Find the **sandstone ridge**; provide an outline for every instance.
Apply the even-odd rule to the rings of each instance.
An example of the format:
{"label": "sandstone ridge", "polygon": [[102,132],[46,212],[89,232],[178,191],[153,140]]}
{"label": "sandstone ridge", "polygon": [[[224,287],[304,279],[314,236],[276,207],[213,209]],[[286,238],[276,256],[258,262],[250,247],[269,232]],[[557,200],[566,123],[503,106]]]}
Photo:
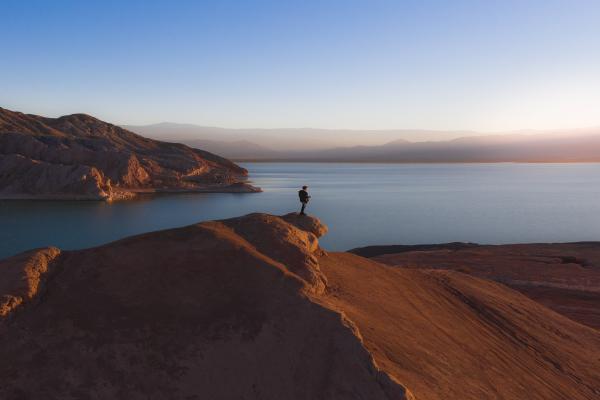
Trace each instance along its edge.
{"label": "sandstone ridge", "polygon": [[318,219],[290,214],[281,217],[259,213],[130,237],[95,248],[65,252],[52,248],[35,250],[0,261],[0,297],[3,301],[0,319],[0,399],[43,398],[182,399],[474,399],[590,399],[600,396],[600,333],[572,321],[502,285],[457,272],[392,268],[349,253],[329,253],[320,248],[317,238],[328,231]]}
{"label": "sandstone ridge", "polygon": [[[0,398],[38,397],[61,398],[68,393],[87,393],[98,398],[133,399],[151,397],[169,399],[212,398],[282,399],[332,398],[411,399],[410,394],[390,376],[379,369],[356,335],[356,328],[340,313],[317,304],[308,297],[325,291],[325,279],[319,268],[318,257],[325,255],[316,238],[328,229],[316,219],[292,214],[280,217],[263,214],[251,214],[241,218],[207,222],[182,228],[136,236],[93,249],[61,253],[52,264],[53,278],[42,291],[26,298],[20,279],[13,278],[1,288],[4,298],[22,298],[20,302],[2,315],[0,357],[7,362],[0,370]],[[0,276],[28,276],[32,265],[58,249],[40,249],[0,261]]]}

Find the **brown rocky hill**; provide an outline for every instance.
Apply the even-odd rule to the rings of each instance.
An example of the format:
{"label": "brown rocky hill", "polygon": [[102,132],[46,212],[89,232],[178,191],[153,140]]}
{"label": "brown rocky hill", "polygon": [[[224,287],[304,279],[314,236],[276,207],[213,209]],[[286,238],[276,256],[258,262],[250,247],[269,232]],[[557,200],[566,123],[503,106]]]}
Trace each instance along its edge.
{"label": "brown rocky hill", "polygon": [[60,399],[395,399],[595,399],[600,397],[600,333],[554,312],[503,285],[458,272],[394,268],[348,253],[327,253],[319,247],[317,238],[327,230],[316,218],[253,214],[238,218],[211,222],[136,236],[91,249],[71,251],[49,248],[30,251],[0,262],[0,398],[9,400],[41,398]]}
{"label": "brown rocky hill", "polygon": [[134,133],[84,114],[77,114],[55,118],[50,118],[10,111],[0,108],[0,198],[41,198],[110,199],[127,198],[136,192],[171,191],[255,191],[256,189],[245,183],[247,171],[230,161],[214,154],[180,144],[163,142],[145,138]]}
{"label": "brown rocky hill", "polygon": [[454,244],[415,246],[374,246],[352,250],[357,254],[368,256],[381,263],[405,268],[458,270],[475,276],[500,282],[518,291],[552,309],[574,320],[600,330],[600,242],[581,242],[577,243],[493,245]]}

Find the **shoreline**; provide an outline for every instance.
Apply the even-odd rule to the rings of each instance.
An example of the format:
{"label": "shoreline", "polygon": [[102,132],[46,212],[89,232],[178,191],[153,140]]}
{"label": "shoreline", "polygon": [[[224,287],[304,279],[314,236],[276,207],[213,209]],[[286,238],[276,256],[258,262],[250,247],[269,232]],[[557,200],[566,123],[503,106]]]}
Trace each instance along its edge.
{"label": "shoreline", "polygon": [[237,182],[230,185],[221,187],[211,186],[195,188],[137,188],[133,189],[125,188],[119,188],[113,191],[110,195],[104,196],[96,195],[56,194],[43,194],[39,195],[25,194],[0,194],[0,201],[101,201],[108,202],[133,200],[140,195],[167,194],[213,193],[259,193],[263,191],[261,188],[242,182]]}
{"label": "shoreline", "polygon": [[231,158],[231,160],[237,163],[295,163],[316,164],[320,163],[329,164],[435,164],[433,165],[440,164],[600,164],[600,160],[576,161],[397,161],[375,160],[331,160],[293,159],[247,159]]}

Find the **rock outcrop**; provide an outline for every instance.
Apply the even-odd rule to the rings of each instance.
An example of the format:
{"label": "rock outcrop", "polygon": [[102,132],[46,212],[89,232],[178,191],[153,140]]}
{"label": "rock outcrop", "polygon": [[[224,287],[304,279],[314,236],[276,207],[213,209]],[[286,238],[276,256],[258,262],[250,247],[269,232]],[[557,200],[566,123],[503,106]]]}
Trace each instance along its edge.
{"label": "rock outcrop", "polygon": [[349,253],[327,253],[319,247],[318,237],[327,230],[316,218],[251,214],[243,217],[209,222],[131,237],[94,248],[76,251],[39,249],[0,261],[0,299],[4,299],[0,323],[0,399],[56,398],[167,399],[518,399],[592,399],[600,395],[600,333],[561,316],[514,291],[499,284],[452,271],[427,271],[392,268]]}
{"label": "rock outcrop", "polygon": [[1,273],[0,286],[0,318],[5,318],[19,306],[23,303],[31,301],[37,296],[48,275],[50,266],[55,264],[53,262],[60,253],[59,249],[52,247],[48,248],[26,252],[1,262],[0,275]]}
{"label": "rock outcrop", "polygon": [[121,128],[84,114],[75,114],[54,119],[15,112],[0,108],[0,198],[31,198],[108,200],[128,198],[139,192],[172,191],[224,191],[249,192],[259,190],[245,183],[247,171],[228,160],[210,153],[180,144],[162,142],[145,138]]}
{"label": "rock outcrop", "polygon": [[[317,258],[323,254],[315,236],[326,229],[315,220],[300,221],[291,216],[280,218],[260,213],[241,218],[211,222],[133,237],[90,250],[63,252],[48,269],[52,276],[37,288],[34,298],[24,298],[22,284],[13,278],[3,289],[5,298],[20,297],[24,300],[4,314],[0,327],[0,399],[35,398],[188,399],[402,399],[409,398],[404,388],[376,366],[349,323],[339,312],[320,306],[307,296],[324,288]],[[0,263],[0,275],[18,276],[17,266],[22,265],[24,276],[33,259],[39,259],[52,250],[44,249],[13,257]]]}

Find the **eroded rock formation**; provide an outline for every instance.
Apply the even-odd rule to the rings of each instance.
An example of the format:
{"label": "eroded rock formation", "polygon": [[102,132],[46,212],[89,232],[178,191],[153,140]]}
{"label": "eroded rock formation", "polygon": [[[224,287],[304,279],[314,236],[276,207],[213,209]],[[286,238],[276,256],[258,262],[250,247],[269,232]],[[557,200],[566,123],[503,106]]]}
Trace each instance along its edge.
{"label": "eroded rock formation", "polygon": [[243,182],[246,178],[247,171],[228,160],[210,153],[180,144],[162,142],[145,138],[121,128],[84,114],[76,114],[53,119],[15,112],[0,108],[0,198],[101,199],[107,200],[129,198],[139,192],[170,191],[256,191],[257,189]]}

